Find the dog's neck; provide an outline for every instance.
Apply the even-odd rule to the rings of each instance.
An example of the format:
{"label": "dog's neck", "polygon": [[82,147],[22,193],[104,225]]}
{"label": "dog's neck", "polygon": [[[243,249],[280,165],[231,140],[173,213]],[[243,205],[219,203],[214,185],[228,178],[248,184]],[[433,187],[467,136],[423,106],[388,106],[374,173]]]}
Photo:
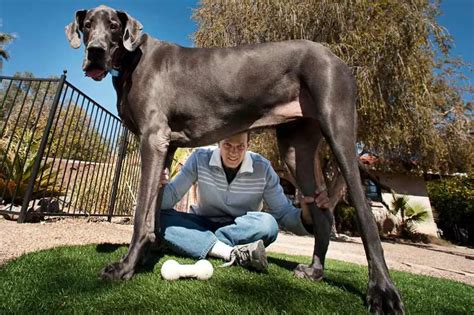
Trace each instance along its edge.
{"label": "dog's neck", "polygon": [[133,52],[129,52],[122,47],[114,59],[112,63],[112,68],[107,72],[113,77],[120,77],[126,73],[132,73],[135,68],[142,54],[139,48]]}
{"label": "dog's neck", "polygon": [[115,55],[112,62],[112,67],[113,68],[108,71],[112,76],[113,77],[119,77],[122,71],[125,67],[123,66],[126,61],[128,52],[126,51],[124,47],[120,47]]}
{"label": "dog's neck", "polygon": [[127,95],[131,85],[131,77],[141,58],[142,52],[140,48],[138,48],[133,52],[124,51],[120,59],[119,58],[115,59],[121,61],[117,64],[114,64],[113,70],[108,70],[112,77],[112,82],[117,95],[117,108],[119,115],[123,122],[133,133],[138,134],[138,129],[136,123],[134,122],[130,113],[125,113],[129,110],[127,107],[126,100],[123,99],[124,95]]}

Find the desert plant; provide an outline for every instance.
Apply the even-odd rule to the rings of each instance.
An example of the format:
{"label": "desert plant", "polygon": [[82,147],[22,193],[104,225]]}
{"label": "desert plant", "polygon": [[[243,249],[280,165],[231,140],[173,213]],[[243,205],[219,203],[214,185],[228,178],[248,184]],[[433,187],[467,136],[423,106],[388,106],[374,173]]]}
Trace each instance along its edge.
{"label": "desert plant", "polygon": [[410,205],[408,201],[408,197],[404,195],[402,196],[397,196],[394,194],[392,194],[393,197],[391,213],[394,215],[399,215],[401,219],[400,223],[397,227],[397,231],[399,236],[403,237],[410,238],[415,234],[415,229],[414,224],[417,223],[422,222],[428,218],[428,212],[421,204],[416,204]]}
{"label": "desert plant", "polygon": [[[10,147],[17,149],[7,151],[7,145],[4,139],[0,140],[0,156],[3,162],[0,166],[0,190],[3,195],[3,201],[7,203],[12,203],[19,206],[23,203],[25,194],[30,180],[33,175],[33,168],[38,155],[39,143],[39,139],[35,139],[31,130],[26,130],[21,140],[18,134],[14,134]],[[57,181],[50,181],[51,178],[58,178],[58,172],[51,170],[52,162],[43,162],[40,166],[38,174],[49,172],[52,176],[40,178],[36,178],[34,188],[31,199],[37,199],[43,197],[52,197],[64,195],[64,192],[61,186],[57,184]]]}

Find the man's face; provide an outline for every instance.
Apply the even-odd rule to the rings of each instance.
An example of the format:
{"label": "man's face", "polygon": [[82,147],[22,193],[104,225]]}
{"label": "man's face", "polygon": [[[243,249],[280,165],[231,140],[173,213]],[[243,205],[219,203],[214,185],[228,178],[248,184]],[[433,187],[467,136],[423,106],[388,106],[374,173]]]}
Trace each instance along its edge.
{"label": "man's face", "polygon": [[248,137],[247,133],[241,133],[228,138],[223,140],[219,142],[220,153],[221,155],[222,161],[225,166],[229,168],[237,168],[243,160],[248,147]]}

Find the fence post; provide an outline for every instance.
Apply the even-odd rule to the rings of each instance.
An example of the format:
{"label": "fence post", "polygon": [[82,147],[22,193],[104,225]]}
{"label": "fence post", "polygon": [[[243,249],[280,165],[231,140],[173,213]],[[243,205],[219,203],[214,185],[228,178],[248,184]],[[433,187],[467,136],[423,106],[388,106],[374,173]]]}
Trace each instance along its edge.
{"label": "fence post", "polygon": [[66,72],[65,70],[59,81],[57,90],[52,105],[47,122],[40,144],[35,161],[32,171],[32,175],[29,180],[28,186],[25,194],[24,199],[17,223],[24,223],[26,219],[28,207],[33,191],[38,173],[40,168],[43,156],[47,143],[48,138],[52,127],[59,101],[66,78]]}
{"label": "fence post", "polygon": [[126,155],[126,151],[128,146],[128,129],[122,125],[122,132],[119,150],[118,160],[116,166],[114,173],[114,177],[112,187],[112,192],[111,197],[109,203],[109,208],[108,221],[111,222],[114,212],[119,182],[121,173],[124,159]]}

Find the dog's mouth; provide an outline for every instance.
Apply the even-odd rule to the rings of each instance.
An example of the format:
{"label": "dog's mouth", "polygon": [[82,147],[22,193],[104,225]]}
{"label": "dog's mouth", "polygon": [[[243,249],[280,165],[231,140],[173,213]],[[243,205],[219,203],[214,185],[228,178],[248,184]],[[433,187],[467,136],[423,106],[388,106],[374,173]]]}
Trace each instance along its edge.
{"label": "dog's mouth", "polygon": [[107,74],[107,70],[104,69],[100,67],[88,67],[88,68],[83,71],[85,71],[85,75],[93,79],[94,80],[99,81],[103,79]]}

